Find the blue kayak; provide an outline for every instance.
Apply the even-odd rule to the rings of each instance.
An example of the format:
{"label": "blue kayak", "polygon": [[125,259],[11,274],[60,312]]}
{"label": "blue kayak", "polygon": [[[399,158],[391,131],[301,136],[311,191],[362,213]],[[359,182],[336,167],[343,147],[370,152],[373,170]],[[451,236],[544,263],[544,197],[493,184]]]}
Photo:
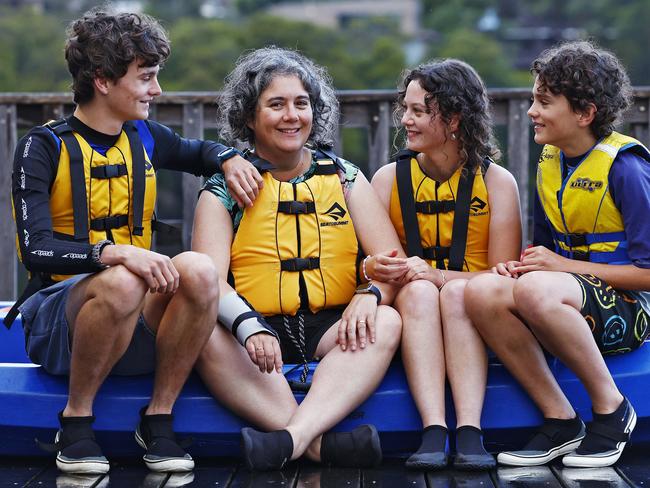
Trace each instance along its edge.
{"label": "blue kayak", "polygon": [[[19,317],[9,331],[2,327],[0,333],[0,440],[0,455],[24,456],[47,455],[37,447],[34,439],[52,443],[58,426],[57,413],[65,407],[67,392],[67,378],[47,374],[38,366],[31,363],[25,354],[23,329]],[[396,359],[374,394],[336,426],[336,430],[349,430],[361,424],[372,423],[379,429],[385,453],[392,454],[414,450],[419,442],[422,425],[408,388],[402,364]],[[175,429],[181,437],[190,437],[194,440],[189,452],[197,456],[234,456],[239,451],[239,431],[247,424],[212,398],[196,374],[188,379],[175,406]],[[143,454],[133,439],[139,409],[147,403],[152,389],[152,375],[125,377],[109,377],[98,393],[94,406],[96,436],[107,456],[129,456]],[[490,359],[488,383],[482,419],[482,425],[488,447],[495,450],[520,446],[541,421],[541,414],[499,361]],[[605,359],[618,387],[630,400],[638,413],[638,424],[632,436],[633,444],[650,442],[650,401],[643,391],[650,382],[650,347],[643,347],[634,352]],[[550,359],[550,366],[563,389],[581,417],[586,420],[591,420],[591,404],[586,392],[573,373],[555,359]],[[449,392],[447,392],[448,423],[453,427],[455,420]],[[298,381],[300,368],[290,373],[293,365],[285,365],[290,380]],[[8,312],[7,303],[0,303],[0,319]],[[296,397],[300,402],[305,393],[296,391]]]}

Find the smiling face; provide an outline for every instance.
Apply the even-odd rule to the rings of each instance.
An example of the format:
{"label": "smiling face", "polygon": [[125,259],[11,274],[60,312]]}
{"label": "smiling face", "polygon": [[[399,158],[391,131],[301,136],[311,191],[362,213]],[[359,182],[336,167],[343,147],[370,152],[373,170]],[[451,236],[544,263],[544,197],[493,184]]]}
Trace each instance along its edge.
{"label": "smiling face", "polygon": [[255,136],[255,151],[262,157],[278,165],[285,162],[301,157],[303,147],[310,135],[312,128],[313,114],[309,96],[300,79],[294,75],[279,75],[274,77],[269,85],[261,94],[258,100],[255,116],[249,125]]}
{"label": "smiling face", "polygon": [[130,120],[147,119],[149,115],[150,103],[162,93],[158,80],[159,66],[149,67],[138,66],[138,60],[134,60],[129,66],[125,75],[117,80],[106,82],[107,92],[106,102],[111,114],[122,122]]}
{"label": "smiling face", "polygon": [[554,94],[536,79],[533,88],[532,103],[527,113],[533,123],[535,142],[539,144],[548,144],[558,147],[566,154],[570,156],[582,154],[582,149],[572,149],[577,148],[591,147],[595,141],[587,128],[586,132],[583,121],[584,114],[577,113],[572,108],[567,98],[562,94]]}
{"label": "smiling face", "polygon": [[406,130],[407,136],[407,146],[410,150],[426,154],[431,154],[442,148],[449,140],[448,129],[438,111],[432,111],[427,105],[425,99],[427,92],[423,89],[418,80],[412,80],[407,87],[403,102],[403,108],[404,112],[401,119],[401,123]]}

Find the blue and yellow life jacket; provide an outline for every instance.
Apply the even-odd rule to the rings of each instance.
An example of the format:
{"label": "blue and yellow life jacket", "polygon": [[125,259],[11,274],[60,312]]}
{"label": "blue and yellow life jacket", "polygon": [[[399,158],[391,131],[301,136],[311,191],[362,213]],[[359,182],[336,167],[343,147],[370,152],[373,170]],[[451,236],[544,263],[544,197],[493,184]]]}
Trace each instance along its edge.
{"label": "blue and yellow life jacket", "polygon": [[555,146],[545,145],[542,151],[537,172],[537,189],[540,201],[552,232],[556,253],[572,259],[611,264],[627,264],[631,262],[627,252],[628,244],[622,217],[609,190],[609,174],[613,163],[619,152],[632,150],[650,163],[650,153],[637,139],[614,132],[601,140],[573,170],[563,178],[562,171],[561,150]]}

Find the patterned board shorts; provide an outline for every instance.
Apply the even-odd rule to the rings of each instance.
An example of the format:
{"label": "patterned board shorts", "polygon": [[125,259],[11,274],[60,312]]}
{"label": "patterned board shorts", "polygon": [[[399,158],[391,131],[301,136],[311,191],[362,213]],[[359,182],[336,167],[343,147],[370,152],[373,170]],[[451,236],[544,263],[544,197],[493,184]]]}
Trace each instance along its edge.
{"label": "patterned board shorts", "polygon": [[590,326],[594,339],[603,355],[619,354],[634,350],[641,346],[650,332],[650,318],[639,302],[623,290],[616,290],[600,279],[592,275],[576,274],[572,273],[578,282],[582,290],[582,307],[580,312]]}

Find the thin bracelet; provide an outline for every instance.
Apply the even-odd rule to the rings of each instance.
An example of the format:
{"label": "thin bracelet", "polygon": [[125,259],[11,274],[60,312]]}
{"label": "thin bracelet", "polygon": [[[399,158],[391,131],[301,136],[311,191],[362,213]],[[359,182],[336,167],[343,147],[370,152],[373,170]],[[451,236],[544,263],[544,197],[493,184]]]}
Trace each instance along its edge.
{"label": "thin bracelet", "polygon": [[442,280],[442,281],[439,287],[438,286],[439,290],[443,288],[446,283],[446,277],[442,269],[438,269],[438,270],[440,273]]}
{"label": "thin bracelet", "polygon": [[371,256],[369,255],[365,257],[362,263],[362,273],[365,280],[369,282],[372,279],[367,275],[366,268],[366,262]]}

